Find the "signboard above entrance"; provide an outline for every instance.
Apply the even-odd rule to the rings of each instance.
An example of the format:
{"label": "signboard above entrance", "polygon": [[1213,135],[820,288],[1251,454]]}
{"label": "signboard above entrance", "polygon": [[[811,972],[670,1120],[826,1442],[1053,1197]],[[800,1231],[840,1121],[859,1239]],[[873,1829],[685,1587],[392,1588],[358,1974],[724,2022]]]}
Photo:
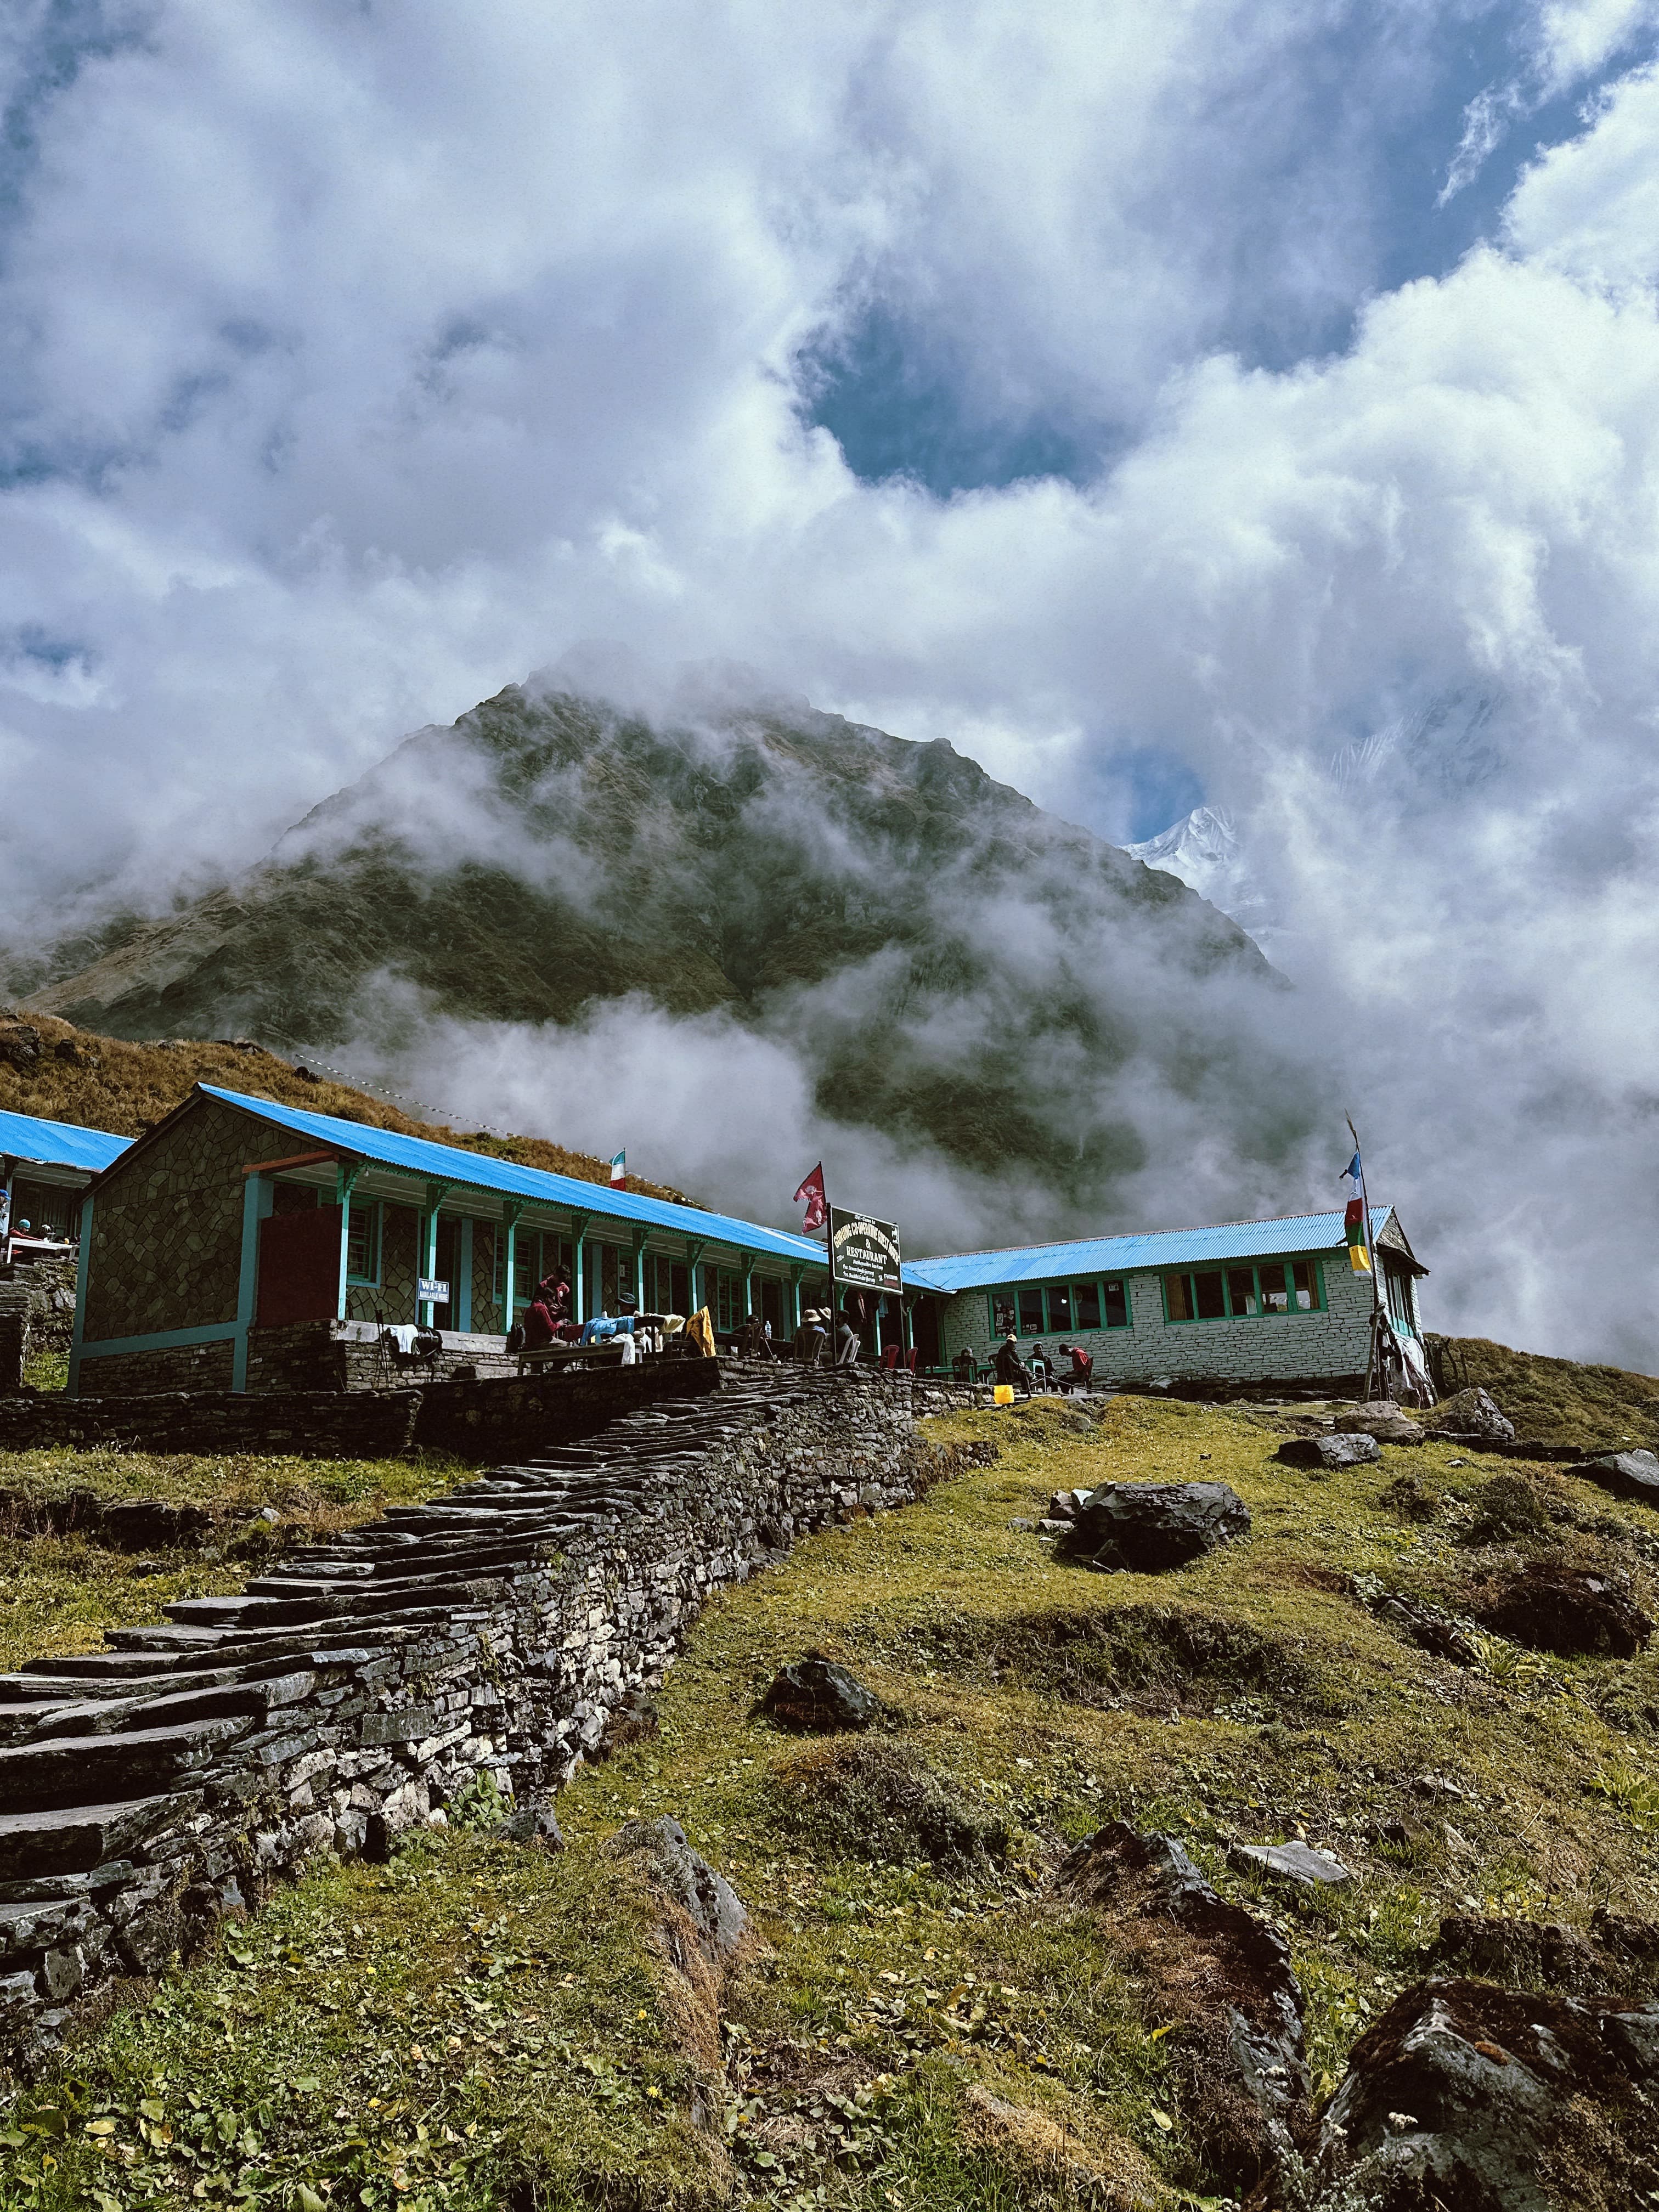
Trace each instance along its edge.
{"label": "signboard above entrance", "polygon": [[899,1237],[896,1225],[831,1206],[829,1210],[830,1263],[834,1279],[838,1287],[899,1293],[902,1288]]}

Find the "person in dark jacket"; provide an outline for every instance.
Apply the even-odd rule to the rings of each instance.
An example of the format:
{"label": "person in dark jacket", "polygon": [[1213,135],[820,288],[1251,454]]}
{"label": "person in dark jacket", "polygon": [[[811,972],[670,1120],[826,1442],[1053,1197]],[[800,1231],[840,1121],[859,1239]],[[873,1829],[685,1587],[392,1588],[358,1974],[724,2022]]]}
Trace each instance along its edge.
{"label": "person in dark jacket", "polygon": [[1056,1347],[1057,1356],[1066,1357],[1070,1362],[1070,1371],[1063,1379],[1067,1385],[1087,1391],[1092,1384],[1093,1358],[1074,1344],[1060,1343]]}
{"label": "person in dark jacket", "polygon": [[1033,1379],[1030,1371],[1019,1358],[1017,1339],[1010,1334],[999,1349],[994,1359],[994,1370],[997,1382],[1022,1389],[1028,1398],[1032,1395]]}

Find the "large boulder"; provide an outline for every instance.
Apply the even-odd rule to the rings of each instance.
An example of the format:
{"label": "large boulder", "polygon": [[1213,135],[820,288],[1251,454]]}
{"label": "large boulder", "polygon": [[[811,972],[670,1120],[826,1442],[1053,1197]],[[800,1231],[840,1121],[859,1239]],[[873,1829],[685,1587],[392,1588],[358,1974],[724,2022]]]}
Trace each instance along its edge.
{"label": "large boulder", "polygon": [[813,1650],[797,1662],[779,1671],[758,1703],[757,1710],[786,1729],[804,1732],[828,1733],[866,1728],[882,1717],[886,1710],[881,1700],[843,1667]]}
{"label": "large boulder", "polygon": [[1424,1439],[1420,1427],[1390,1401],[1372,1401],[1346,1408],[1335,1417],[1334,1427],[1338,1433],[1370,1436],[1377,1441],[1407,1445],[1419,1444]]}
{"label": "large boulder", "polygon": [[1336,1470],[1380,1461],[1379,1443],[1367,1432],[1354,1432],[1291,1437],[1279,1446],[1275,1456],[1280,1462],[1300,1469]]}
{"label": "large boulder", "polygon": [[1469,1387],[1441,1401],[1425,1416],[1423,1426],[1434,1434],[1498,1442],[1513,1442],[1516,1432],[1514,1425],[1484,1389]]}
{"label": "large boulder", "polygon": [[1659,2007],[1621,2010],[1613,2003],[1504,1990],[1457,1978],[1419,1983],[1406,1990],[1359,2041],[1322,2125],[1320,2161],[1333,2203],[1364,2202],[1398,2212],[1428,2212],[1441,2205],[1465,2212],[1610,2212],[1641,2203],[1659,2148]]}
{"label": "large boulder", "polygon": [[1178,1842],[1164,1835],[1145,1836],[1118,1821],[1104,1827],[1073,1850],[1055,1873],[1053,1887],[1060,1900],[1098,1909],[1109,1940],[1148,1987],[1153,2010],[1169,2032],[1165,2051],[1182,2086],[1182,2105],[1202,2144],[1206,2166],[1233,2191],[1247,2191],[1273,2170],[1306,2129],[1309,2083],[1304,2046],[1303,1999],[1284,1940],[1248,1910],[1221,1899]]}
{"label": "large boulder", "polygon": [[1159,1571],[1179,1566],[1226,1543],[1249,1538],[1251,1516],[1240,1497],[1225,1483],[1202,1482],[1182,1484],[1108,1484],[1094,1490],[1079,1510],[1065,1547],[1070,1554],[1101,1567],[1136,1571]]}
{"label": "large boulder", "polygon": [[1659,1458],[1644,1448],[1601,1455],[1569,1465],[1564,1472],[1589,1480],[1615,1496],[1659,1506]]}
{"label": "large boulder", "polygon": [[1481,1624],[1527,1647],[1565,1656],[1595,1656],[1634,1657],[1652,1635],[1654,1623],[1613,1577],[1561,1565],[1543,1563],[1490,1583],[1477,1593],[1471,1609]]}

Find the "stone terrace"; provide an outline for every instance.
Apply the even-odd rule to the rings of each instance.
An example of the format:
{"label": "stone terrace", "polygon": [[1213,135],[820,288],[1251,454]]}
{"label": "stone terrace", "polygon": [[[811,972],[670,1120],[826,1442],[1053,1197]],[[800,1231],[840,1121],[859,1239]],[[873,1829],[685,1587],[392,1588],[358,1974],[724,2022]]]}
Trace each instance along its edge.
{"label": "stone terrace", "polygon": [[635,1691],[656,1686],[709,1592],[747,1577],[813,1528],[910,1500],[945,1468],[944,1456],[917,1437],[905,1385],[869,1374],[752,1370],[714,1395],[640,1407],[582,1443],[563,1443],[284,1562],[235,1595],[169,1605],[167,1625],[111,1632],[106,1652],[33,1662],[0,1684],[0,2050],[27,2067],[53,2048],[78,1999],[111,1976],[154,1974],[219,1916],[258,1903],[270,1884],[317,1853],[384,1855],[392,1837],[484,1774],[522,1802],[556,1787],[603,1736],[610,1712]]}

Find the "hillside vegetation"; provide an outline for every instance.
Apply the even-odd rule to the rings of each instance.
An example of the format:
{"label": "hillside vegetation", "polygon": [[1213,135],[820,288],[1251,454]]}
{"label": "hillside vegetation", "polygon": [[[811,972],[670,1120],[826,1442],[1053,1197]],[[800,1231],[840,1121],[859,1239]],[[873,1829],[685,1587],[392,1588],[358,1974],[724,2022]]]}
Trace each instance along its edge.
{"label": "hillside vegetation", "polygon": [[[936,1436],[993,1443],[1001,1457],[943,1483],[912,1509],[825,1533],[708,1608],[646,1724],[562,1795],[562,1854],[495,1838],[495,1807],[468,1801],[382,1866],[323,1867],[156,1987],[137,1986],[0,2120],[0,2203],[53,2212],[178,2202],[448,2212],[736,2206],[946,2212],[1093,2206],[1177,2212],[1228,2201],[1192,2033],[1111,1918],[1053,1892],[1057,1854],[1114,1816],[1180,1838],[1215,1885],[1283,1931],[1305,1996],[1312,2079],[1327,2097],[1359,2032],[1427,1963],[1443,1914],[1503,1915],[1583,1928],[1597,1905],[1651,1919],[1659,1907],[1659,1668],[1653,1657],[1558,1659],[1480,1635],[1463,1667],[1427,1655],[1377,1609],[1389,1591],[1466,1614],[1478,1583],[1532,1560],[1596,1568],[1653,1611],[1659,1538],[1651,1515],[1544,1467],[1486,1461],[1431,1443],[1329,1477],[1292,1472],[1272,1457],[1284,1429],[1273,1414],[1126,1399],[1089,1411],[1048,1403],[929,1423]],[[1166,1575],[1095,1574],[1059,1560],[1031,1528],[1054,1488],[1133,1477],[1230,1481],[1251,1509],[1251,1540]],[[726,1992],[719,2033],[688,2000],[637,1878],[605,1846],[624,1819],[672,1813],[750,1906],[761,1940]],[[812,1645],[845,1662],[891,1710],[864,1736],[788,1737],[753,1710],[775,1670]],[[1298,1836],[1331,1850],[1358,1877],[1347,1889],[1301,1892],[1231,1870],[1228,1846]],[[1571,2203],[1601,2212],[1605,2177],[1587,2176]]]}
{"label": "hillside vegetation", "polygon": [[655,722],[570,691],[512,685],[447,727],[425,730],[293,828],[259,867],[179,910],[30,956],[28,1006],[125,1036],[245,1035],[287,1052],[333,1054],[356,1035],[408,1045],[434,1017],[532,1024],[580,1024],[605,1005],[738,1023],[796,1055],[823,1114],[946,1157],[1004,1189],[1036,1176],[1049,1207],[1106,1203],[1165,1129],[1157,1101],[1232,1139],[1249,1171],[1267,1184],[1323,1110],[1322,1079],[1284,1024],[1287,989],[1237,926],[1176,880],[1038,807],[944,743],[916,744],[790,702],[704,705]]}
{"label": "hillside vegetation", "polygon": [[[90,1032],[49,1014],[0,1010],[0,1109],[78,1124],[126,1136],[139,1136],[180,1103],[198,1081],[411,1136],[453,1144],[523,1165],[608,1186],[609,1164],[544,1139],[462,1130],[416,1118],[394,1103],[326,1075],[312,1073],[249,1041],[173,1039],[143,1043]],[[634,1189],[684,1204],[696,1204],[677,1189],[630,1176]]]}
{"label": "hillside vegetation", "polygon": [[1659,1378],[1608,1366],[1519,1352],[1485,1339],[1431,1339],[1432,1345],[1443,1346],[1443,1378],[1448,1389],[1482,1386],[1504,1407],[1521,1437],[1540,1443],[1589,1445],[1597,1449],[1617,1445],[1659,1446]]}

